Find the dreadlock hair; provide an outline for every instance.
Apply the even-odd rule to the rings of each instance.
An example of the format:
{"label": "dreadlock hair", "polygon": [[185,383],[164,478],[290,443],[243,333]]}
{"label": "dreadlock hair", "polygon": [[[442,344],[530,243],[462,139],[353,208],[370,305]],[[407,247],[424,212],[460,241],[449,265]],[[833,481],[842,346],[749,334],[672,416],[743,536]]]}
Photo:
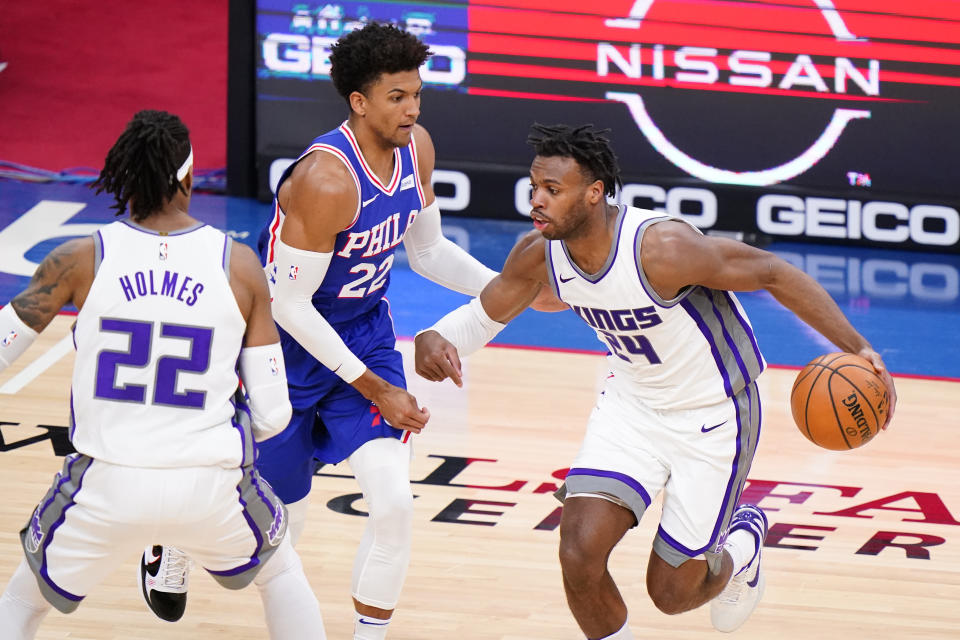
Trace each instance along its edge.
{"label": "dreadlock hair", "polygon": [[534,147],[537,155],[547,157],[571,157],[577,162],[583,173],[591,180],[602,180],[606,196],[614,197],[617,187],[622,188],[622,181],[616,156],[609,145],[609,140],[605,135],[610,129],[595,130],[592,124],[582,125],[575,128],[564,124],[548,125],[534,123],[526,143]]}
{"label": "dreadlock hair", "polygon": [[110,207],[117,210],[116,216],[123,215],[129,202],[132,220],[139,221],[145,219],[158,210],[179,191],[187,193],[182,184],[176,177],[177,170],[189,155],[191,147],[188,129],[177,116],[164,111],[144,110],[137,112],[107,154],[104,165],[97,179],[91,186],[98,194],[105,191],[114,195],[115,204]]}
{"label": "dreadlock hair", "polygon": [[428,47],[415,36],[392,25],[371,22],[361,29],[352,32],[342,37],[332,46],[330,58],[331,67],[330,74],[334,85],[339,94],[349,102],[349,95],[355,91],[363,93],[384,73],[394,73],[418,69],[430,54]]}

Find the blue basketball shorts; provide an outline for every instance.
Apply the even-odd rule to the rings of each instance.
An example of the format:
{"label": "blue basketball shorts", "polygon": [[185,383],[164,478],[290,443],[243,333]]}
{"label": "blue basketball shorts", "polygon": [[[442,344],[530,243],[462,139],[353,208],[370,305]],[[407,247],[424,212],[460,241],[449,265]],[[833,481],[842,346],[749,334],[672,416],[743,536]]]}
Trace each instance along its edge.
{"label": "blue basketball shorts", "polygon": [[[316,462],[335,464],[345,459],[366,442],[381,437],[408,438],[409,432],[394,428],[385,422],[376,406],[314,358],[281,328],[281,339],[287,371],[293,415],[287,428],[281,433],[258,445],[257,469],[285,503],[298,501],[309,494]],[[334,328],[354,354],[361,359],[368,368],[391,384],[406,389],[401,353],[395,349],[396,340],[388,303],[384,299],[375,309],[347,325]]]}

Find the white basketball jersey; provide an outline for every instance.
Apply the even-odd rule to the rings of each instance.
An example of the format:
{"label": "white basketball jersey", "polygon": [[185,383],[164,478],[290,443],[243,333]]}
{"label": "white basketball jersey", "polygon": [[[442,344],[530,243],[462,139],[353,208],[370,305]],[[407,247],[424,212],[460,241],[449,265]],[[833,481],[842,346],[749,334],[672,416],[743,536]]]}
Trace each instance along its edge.
{"label": "white basketball jersey", "polygon": [[72,384],[71,439],[78,452],[118,465],[153,467],[217,466],[235,467],[252,462],[253,447],[248,420],[240,418],[232,397],[238,388],[237,362],[246,326],[229,283],[230,239],[221,232],[203,224],[166,235],[149,230],[128,221],[117,221],[94,233],[96,252],[94,281],[73,330],[77,354]]}
{"label": "white basketball jersey", "polygon": [[661,213],[621,206],[614,242],[606,262],[597,274],[587,274],[573,262],[562,240],[549,241],[546,246],[548,273],[555,292],[591,327],[610,352],[608,359],[615,377],[628,384],[620,387],[654,409],[688,409],[712,405],[734,395],[759,376],[765,366],[747,316],[733,293],[698,286],[688,287],[672,300],[663,300],[648,283],[640,262],[640,249],[644,231],[652,224],[671,218]]}

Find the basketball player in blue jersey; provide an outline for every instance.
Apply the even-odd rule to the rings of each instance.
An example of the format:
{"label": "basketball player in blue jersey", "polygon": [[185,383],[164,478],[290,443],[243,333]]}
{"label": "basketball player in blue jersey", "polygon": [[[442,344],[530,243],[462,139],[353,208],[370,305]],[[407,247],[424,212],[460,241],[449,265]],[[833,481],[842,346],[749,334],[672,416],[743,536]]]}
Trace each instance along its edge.
{"label": "basketball player in blue jersey", "polygon": [[[256,442],[266,442],[286,426],[291,413],[279,337],[271,316],[267,282],[254,252],[188,215],[193,179],[193,152],[186,128],[177,116],[158,111],[139,111],[109,152],[95,187],[114,195],[119,216],[129,205],[131,217],[102,227],[93,236],[70,240],[51,252],[41,263],[27,288],[0,311],[0,372],[16,359],[66,304],[80,309],[72,332],[76,349],[70,408],[70,438],[75,449],[20,533],[25,556],[0,599],[0,635],[6,640],[33,638],[43,617],[54,607],[66,614],[76,609],[87,593],[129,556],[158,535],[186,549],[221,585],[236,590],[254,581],[260,589],[271,639],[325,639],[320,609],[287,534],[287,510],[252,465]],[[247,399],[237,392],[242,377]]]}
{"label": "basketball player in blue jersey", "polygon": [[658,609],[671,615],[711,602],[711,619],[716,629],[729,632],[741,626],[755,608],[765,587],[760,552],[767,529],[767,518],[756,505],[737,505],[759,439],[761,412],[757,380],[765,365],[747,317],[732,291],[767,290],[784,306],[845,351],[867,358],[886,382],[891,412],[896,398],[892,380],[879,355],[851,325],[829,295],[813,279],[772,254],[735,241],[704,236],[691,225],[661,213],[607,204],[620,182],[616,159],[602,131],[581,127],[534,125],[529,141],[537,152],[530,169],[532,218],[535,230],[516,243],[502,270],[472,302],[452,312],[416,338],[416,372],[433,381],[449,377],[461,385],[460,358],[481,347],[531,302],[541,285],[547,285],[583,319],[609,349],[610,374],[590,418],[582,446],[558,495],[564,502],[560,528],[560,561],[568,604],[586,638],[631,639],[626,606],[606,566],[611,550],[636,523],[659,492],[664,491],[663,511],[647,568],[647,590]]}
{"label": "basketball player in blue jersey", "polygon": [[386,297],[396,248],[403,242],[412,268],[419,274],[456,291],[476,296],[495,274],[441,234],[440,214],[430,180],[434,165],[434,146],[426,130],[418,124],[422,83],[418,69],[428,58],[428,48],[414,36],[391,26],[372,23],[339,39],[330,55],[332,82],[349,107],[349,116],[339,127],[316,138],[278,182],[274,216],[260,237],[259,247],[273,290],[273,315],[279,325],[294,413],[287,431],[261,446],[257,467],[288,506],[294,543],[303,527],[316,461],[332,464],[347,460],[367,502],[369,517],[354,563],[351,592],[356,610],[354,640],[382,640],[402,589],[410,557],[413,499],[409,479],[410,435],[422,431],[430,416],[408,392]]}

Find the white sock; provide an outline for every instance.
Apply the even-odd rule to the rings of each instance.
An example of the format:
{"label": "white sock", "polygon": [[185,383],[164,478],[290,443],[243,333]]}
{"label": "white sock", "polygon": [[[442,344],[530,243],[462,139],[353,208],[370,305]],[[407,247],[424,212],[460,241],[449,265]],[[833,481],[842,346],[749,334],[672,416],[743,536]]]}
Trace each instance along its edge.
{"label": "white sock", "polygon": [[355,623],[354,640],[385,640],[390,619],[381,619],[375,618],[355,612]]}
{"label": "white sock", "polygon": [[319,605],[307,580],[299,557],[291,545],[288,532],[275,552],[258,574],[254,581],[259,590],[264,609],[267,628],[271,640],[326,640],[326,636]]}
{"label": "white sock", "polygon": [[628,618],[619,630],[612,634],[601,639],[602,640],[634,640],[634,637],[628,626]]}
{"label": "white sock", "polygon": [[3,623],[2,639],[7,640],[30,640],[34,638],[41,622],[52,607],[42,595],[34,575],[28,566],[24,558],[11,578],[0,600],[0,619]]}
{"label": "white sock", "polygon": [[733,564],[733,571],[732,575],[736,575],[752,561],[758,550],[757,538],[749,529],[743,528],[738,528],[729,534],[723,547],[731,557]]}

